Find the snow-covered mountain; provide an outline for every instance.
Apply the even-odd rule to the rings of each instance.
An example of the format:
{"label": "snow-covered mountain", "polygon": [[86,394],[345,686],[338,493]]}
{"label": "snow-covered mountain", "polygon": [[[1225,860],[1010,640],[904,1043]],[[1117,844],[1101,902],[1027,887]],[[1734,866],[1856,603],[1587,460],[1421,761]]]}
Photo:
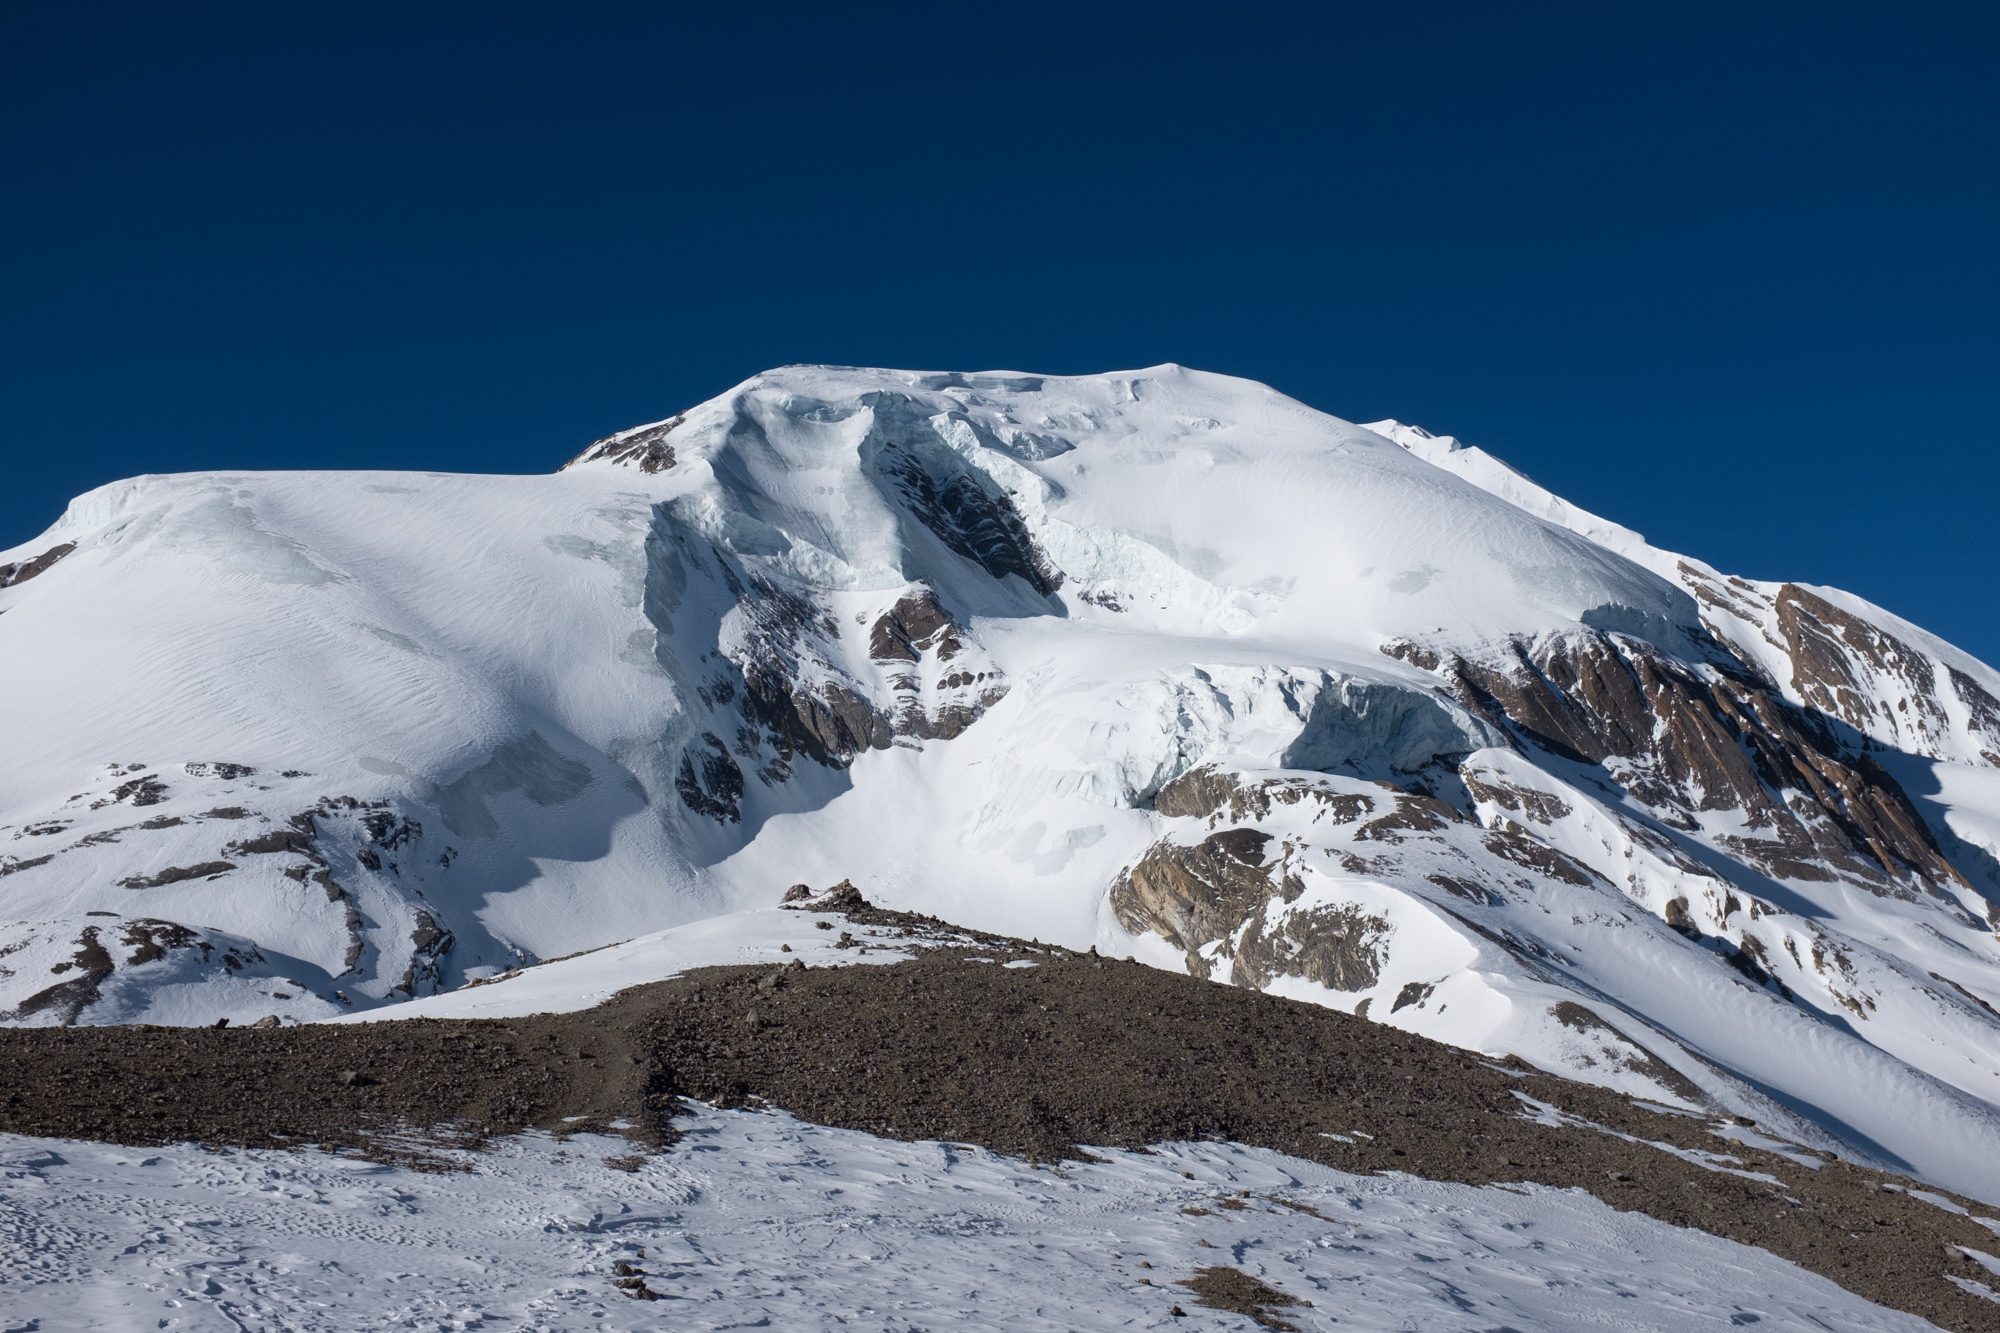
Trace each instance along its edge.
{"label": "snow-covered mountain", "polygon": [[[671,940],[727,938],[717,918],[771,906],[789,883],[851,880],[884,904],[1276,991],[1674,1105],[1713,1107],[2000,1200],[2000,673],[1878,608],[1835,590],[1734,578],[1572,507],[1482,452],[1395,422],[1349,425],[1252,383],[1170,367],[1078,378],[795,367],[765,374],[672,419],[612,436],[548,477],[296,472],[139,477],[79,497],[55,528],[0,560],[0,1013],[21,1024],[315,1019],[408,1003],[515,966],[670,931],[627,957],[680,956]],[[564,962],[585,992],[601,959]],[[452,1011],[448,994],[406,1012]]]}

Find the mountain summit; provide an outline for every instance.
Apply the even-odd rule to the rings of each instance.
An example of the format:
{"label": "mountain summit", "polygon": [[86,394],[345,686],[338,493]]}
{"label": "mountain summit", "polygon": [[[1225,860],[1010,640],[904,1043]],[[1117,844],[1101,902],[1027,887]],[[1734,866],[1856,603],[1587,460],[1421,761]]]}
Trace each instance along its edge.
{"label": "mountain summit", "polygon": [[[17,1024],[205,1023],[448,1010],[464,986],[534,962],[768,908],[789,883],[851,880],[883,905],[1275,992],[1658,1102],[1734,1114],[1994,1200],[2000,1183],[2000,674],[1913,626],[1837,590],[1734,578],[1567,504],[1483,451],[1397,422],[1350,425],[1251,382],[1169,366],[1085,378],[798,367],[770,371],[680,415],[601,439],[552,476],[280,472],[137,477],[80,496],[54,528],[0,561],[0,1017]],[[586,980],[587,958],[548,970]]]}

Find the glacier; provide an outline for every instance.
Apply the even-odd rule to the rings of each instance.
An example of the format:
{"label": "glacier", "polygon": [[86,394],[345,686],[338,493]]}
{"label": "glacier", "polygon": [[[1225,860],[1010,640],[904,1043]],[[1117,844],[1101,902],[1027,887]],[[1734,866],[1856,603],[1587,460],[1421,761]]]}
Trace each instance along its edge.
{"label": "glacier", "polygon": [[549,476],[302,472],[140,476],[80,496],[54,527],[0,560],[0,1017],[18,1023],[300,1021],[474,1011],[515,988],[596,994],[591,951],[619,945],[634,969],[736,959],[787,885],[850,880],[883,905],[1272,990],[1666,1104],[1751,1117],[1782,1134],[1994,1201],[2000,1184],[2000,674],[1915,626],[1836,589],[1735,578],[1565,503],[1481,450],[1395,422],[1352,425],[1251,382],[1174,367],[1076,377],[795,366],[765,373],[674,417],[607,437]]}

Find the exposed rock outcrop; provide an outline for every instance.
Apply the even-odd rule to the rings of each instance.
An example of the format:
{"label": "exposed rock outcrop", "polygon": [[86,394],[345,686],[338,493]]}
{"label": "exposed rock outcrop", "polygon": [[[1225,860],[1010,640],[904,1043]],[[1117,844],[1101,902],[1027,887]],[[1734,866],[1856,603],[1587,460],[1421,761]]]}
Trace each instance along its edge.
{"label": "exposed rock outcrop", "polygon": [[963,646],[955,623],[928,588],[921,589],[899,599],[892,608],[877,618],[870,630],[870,655],[877,662],[905,661],[913,663],[921,661],[927,653],[935,652],[942,661],[956,656]]}
{"label": "exposed rock outcrop", "polygon": [[1331,791],[1309,781],[1253,780],[1205,765],[1168,782],[1156,796],[1155,807],[1162,815],[1230,825],[1191,844],[1168,838],[1156,844],[1115,882],[1109,902],[1127,929],[1157,933],[1186,952],[1190,971],[1208,977],[1221,964],[1232,983],[1261,988],[1282,977],[1301,977],[1337,991],[1356,992],[1376,984],[1391,928],[1382,917],[1347,901],[1300,903],[1306,884],[1288,863],[1288,846],[1276,846],[1270,833],[1241,824],[1267,816],[1274,806],[1302,806],[1335,823],[1353,823],[1375,804],[1363,794]]}
{"label": "exposed rock outcrop", "polygon": [[676,462],[675,450],[667,439],[685,418],[678,416],[667,421],[619,433],[593,443],[564,468],[588,462],[604,462],[636,468],[645,474],[656,474],[673,468]]}
{"label": "exposed rock outcrop", "polygon": [[700,688],[700,698],[715,714],[715,725],[685,744],[673,782],[686,808],[697,815],[729,824],[741,820],[749,775],[770,786],[788,782],[801,760],[832,769],[847,769],[860,754],[904,741],[948,740],[961,734],[1006,693],[1006,682],[986,659],[972,635],[926,585],[916,585],[865,623],[871,671],[858,673],[846,666],[841,623],[799,593],[761,575],[737,572],[719,553],[713,554],[736,601],[733,641],[713,658],[719,668]]}
{"label": "exposed rock outcrop", "polygon": [[[1774,604],[1777,625],[1793,667],[1791,686],[1808,706],[1867,735],[1885,734],[1909,740],[1911,748],[1933,753],[1950,726],[1940,701],[1937,674],[1929,659],[1892,634],[1849,613],[1802,587],[1788,583],[1778,592]],[[1885,690],[1871,689],[1867,676],[1889,687]]]}
{"label": "exposed rock outcrop", "polygon": [[[150,969],[182,977],[209,975],[225,976],[265,964],[265,957],[248,942],[167,920],[148,917],[118,919],[110,913],[94,913],[117,921],[86,925],[72,938],[60,936],[49,942],[72,952],[46,968],[49,975],[61,978],[23,997],[12,1010],[0,1011],[0,1021],[44,1025],[70,1025],[79,1021],[120,974],[134,969]],[[30,942],[19,940],[0,950],[1,958]]]}
{"label": "exposed rock outcrop", "polygon": [[1152,847],[1113,888],[1110,904],[1128,930],[1156,932],[1194,957],[1202,946],[1233,933],[1272,897],[1297,896],[1300,886],[1286,883],[1281,870],[1267,863],[1269,835],[1253,829],[1229,829],[1190,845],[1164,841]]}
{"label": "exposed rock outcrop", "polygon": [[0,589],[12,587],[32,579],[45,572],[76,549],[75,543],[65,542],[56,545],[28,560],[0,565]]}
{"label": "exposed rock outcrop", "polygon": [[1211,822],[1245,823],[1266,817],[1275,806],[1282,807],[1310,803],[1336,823],[1349,823],[1371,813],[1377,802],[1367,794],[1334,791],[1313,782],[1282,779],[1250,779],[1214,765],[1201,765],[1165,783],[1155,795],[1154,808],[1162,816],[1199,818]]}
{"label": "exposed rock outcrop", "polygon": [[1065,580],[1035,540],[1011,498],[992,480],[947,448],[915,449],[900,434],[881,437],[879,467],[900,493],[911,514],[944,545],[999,580],[1013,575],[1043,597],[1053,595]]}
{"label": "exposed rock outcrop", "polygon": [[742,772],[720,738],[710,731],[700,737],[701,748],[693,745],[683,752],[676,780],[676,788],[687,807],[695,813],[728,823],[740,822],[744,782]]}
{"label": "exposed rock outcrop", "polygon": [[1515,640],[1499,660],[1474,660],[1455,652],[1441,656],[1434,668],[1461,702],[1530,746],[1595,767],[1670,827],[1692,832],[1707,814],[1741,815],[1742,831],[1717,838],[1764,872],[1781,878],[1824,879],[1837,875],[1891,894],[1963,884],[1906,793],[1868,754],[1842,742],[1832,728],[1744,669],[1697,668],[1625,636],[1582,631],[1529,643]]}

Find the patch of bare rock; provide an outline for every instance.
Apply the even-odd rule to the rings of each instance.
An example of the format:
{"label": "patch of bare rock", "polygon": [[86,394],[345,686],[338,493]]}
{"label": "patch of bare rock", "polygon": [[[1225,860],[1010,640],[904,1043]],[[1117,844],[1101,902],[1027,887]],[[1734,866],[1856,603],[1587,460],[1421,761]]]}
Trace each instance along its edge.
{"label": "patch of bare rock", "polygon": [[1281,1317],[1277,1312],[1289,1308],[1310,1307],[1313,1303],[1282,1291],[1241,1270],[1227,1266],[1208,1266],[1198,1270],[1193,1277],[1179,1283],[1191,1290],[1197,1305],[1245,1315],[1261,1327],[1288,1333],[1297,1333],[1297,1326]]}

